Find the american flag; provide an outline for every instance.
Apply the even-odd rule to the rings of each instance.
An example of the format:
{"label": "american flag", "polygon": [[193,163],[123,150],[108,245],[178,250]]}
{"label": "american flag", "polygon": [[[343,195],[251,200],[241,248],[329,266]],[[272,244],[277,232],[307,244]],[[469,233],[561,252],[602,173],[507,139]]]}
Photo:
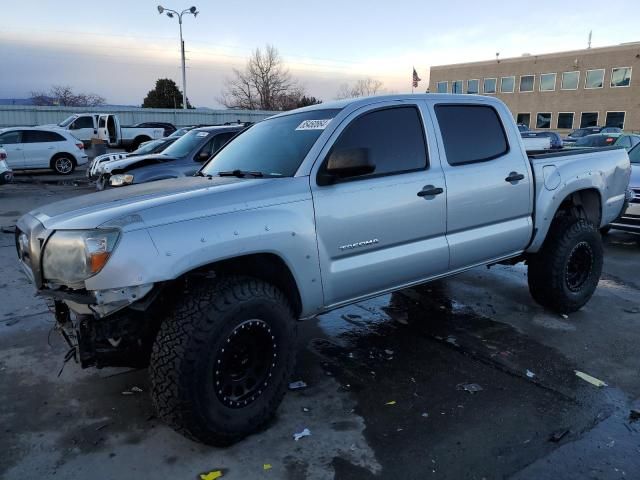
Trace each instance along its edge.
{"label": "american flag", "polygon": [[414,88],[418,87],[418,82],[422,81],[421,80],[418,75],[418,74],[414,67],[413,69],[413,73],[412,84]]}

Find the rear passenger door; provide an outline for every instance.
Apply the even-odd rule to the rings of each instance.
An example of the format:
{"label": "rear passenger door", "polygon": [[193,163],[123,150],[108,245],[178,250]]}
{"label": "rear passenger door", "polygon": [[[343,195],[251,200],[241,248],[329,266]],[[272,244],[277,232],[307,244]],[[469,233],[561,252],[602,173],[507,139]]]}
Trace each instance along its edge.
{"label": "rear passenger door", "polygon": [[25,168],[49,168],[51,159],[60,149],[62,142],[64,142],[64,137],[54,132],[35,130],[25,130],[23,134],[23,141]]}
{"label": "rear passenger door", "polygon": [[524,250],[531,238],[532,230],[533,187],[531,182],[529,161],[522,148],[516,126],[505,128],[499,115],[510,115],[504,107],[499,114],[494,106],[486,104],[456,104],[434,103],[434,112],[439,127],[442,163],[447,187],[447,238],[450,249],[450,269],[454,270],[516,254]]}
{"label": "rear passenger door", "polygon": [[[430,156],[427,144],[435,144],[432,128],[423,129],[425,123],[429,126],[429,117],[423,117],[423,112],[418,105],[390,101],[385,107],[380,104],[354,112],[342,122],[320,154],[310,178],[313,199],[325,305],[332,306],[372,294],[400,287],[445,272],[448,265],[448,248],[445,237],[445,210],[444,177],[436,154]],[[318,181],[322,176],[332,149],[366,149],[370,160],[376,165],[373,173],[336,180],[328,185]],[[423,195],[432,190],[439,192],[431,195]]]}
{"label": "rear passenger door", "polygon": [[0,134],[0,147],[4,148],[7,154],[7,163],[11,169],[20,169],[24,168],[24,158],[22,140],[23,131],[17,130],[12,130]]}

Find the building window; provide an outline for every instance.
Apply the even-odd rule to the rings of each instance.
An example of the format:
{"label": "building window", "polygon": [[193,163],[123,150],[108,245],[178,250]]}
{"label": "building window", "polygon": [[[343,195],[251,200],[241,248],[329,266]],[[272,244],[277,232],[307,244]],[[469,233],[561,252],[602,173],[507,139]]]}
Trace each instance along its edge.
{"label": "building window", "polygon": [[590,127],[598,125],[598,121],[599,113],[597,112],[583,112],[581,115],[580,128]]}
{"label": "building window", "polygon": [[497,80],[496,78],[486,78],[484,79],[483,92],[486,94],[495,94],[496,92]]}
{"label": "building window", "polygon": [[479,92],[479,80],[477,79],[467,80],[467,94],[478,94]]}
{"label": "building window", "polygon": [[585,80],[585,84],[584,89],[594,89],[603,88],[604,84],[604,79],[605,69],[597,69],[595,70],[587,70]]}
{"label": "building window", "polygon": [[448,93],[448,81],[439,81],[441,82],[437,82],[437,93]]}
{"label": "building window", "polygon": [[520,77],[520,86],[519,91],[522,92],[532,92],[534,89],[534,79],[535,79],[534,75],[525,75]]}
{"label": "building window", "polygon": [[549,73],[540,75],[539,88],[540,91],[555,91],[556,85],[556,73]]}
{"label": "building window", "polygon": [[518,113],[517,116],[517,124],[520,125],[524,125],[529,128],[530,128],[531,117],[531,113]]}
{"label": "building window", "polygon": [[570,72],[562,72],[561,89],[564,90],[577,90],[579,84],[580,72],[578,71],[574,71]]}
{"label": "building window", "polygon": [[513,76],[509,76],[507,77],[502,77],[501,80],[501,92],[504,93],[513,93],[515,89],[515,77]]}
{"label": "building window", "polygon": [[617,127],[623,130],[625,119],[625,112],[617,111],[619,112],[615,112],[606,112],[605,126],[610,127]]}
{"label": "building window", "polygon": [[463,92],[463,82],[462,80],[452,81],[452,93],[455,94],[462,94]]}
{"label": "building window", "polygon": [[631,67],[621,67],[617,68],[613,68],[611,74],[611,78],[610,85],[612,88],[621,87],[626,87],[630,86],[630,84],[632,69]]}
{"label": "building window", "polygon": [[536,124],[536,128],[550,128],[551,126],[551,122],[552,114],[550,113],[538,113],[537,115]]}
{"label": "building window", "polygon": [[557,125],[557,129],[573,129],[574,112],[561,112],[558,114]]}

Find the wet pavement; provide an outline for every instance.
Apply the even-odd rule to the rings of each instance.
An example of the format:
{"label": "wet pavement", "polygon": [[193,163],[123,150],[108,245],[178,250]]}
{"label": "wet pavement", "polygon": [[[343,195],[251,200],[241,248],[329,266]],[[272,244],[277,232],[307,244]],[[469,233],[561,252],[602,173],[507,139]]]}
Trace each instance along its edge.
{"label": "wet pavement", "polygon": [[[640,262],[640,247],[633,236],[614,231],[606,239],[605,273],[594,298],[584,309],[566,318],[545,311],[530,300],[526,284],[526,269],[521,266],[478,268],[452,278],[368,300],[303,323],[299,327],[298,362],[294,379],[306,381],[308,388],[288,393],[274,421],[263,431],[225,450],[208,447],[186,440],[155,419],[149,397],[146,372],[117,369],[81,370],[70,362],[58,377],[66,348],[52,330],[52,315],[18,271],[11,234],[0,234],[0,400],[1,406],[0,477],[10,479],[41,477],[74,478],[197,478],[200,473],[221,469],[225,478],[320,479],[416,478],[453,479],[629,479],[640,478],[640,422],[629,418],[630,409],[639,407],[640,387],[640,284],[635,273]],[[85,188],[66,185],[38,186],[27,182],[1,191],[0,223],[4,225],[30,206],[78,194]],[[609,384],[601,389],[575,376],[577,369]],[[308,427],[312,435],[294,442],[292,435]]]}

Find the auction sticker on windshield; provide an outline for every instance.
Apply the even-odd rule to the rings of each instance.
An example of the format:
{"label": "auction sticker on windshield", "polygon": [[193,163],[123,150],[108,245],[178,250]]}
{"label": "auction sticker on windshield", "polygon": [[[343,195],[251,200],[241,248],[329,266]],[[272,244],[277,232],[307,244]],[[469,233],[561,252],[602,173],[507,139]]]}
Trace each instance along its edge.
{"label": "auction sticker on windshield", "polygon": [[324,130],[328,124],[332,119],[321,119],[319,120],[306,120],[300,123],[296,130]]}
{"label": "auction sticker on windshield", "polygon": [[209,135],[209,133],[207,132],[198,132],[197,135],[197,137],[205,137]]}

